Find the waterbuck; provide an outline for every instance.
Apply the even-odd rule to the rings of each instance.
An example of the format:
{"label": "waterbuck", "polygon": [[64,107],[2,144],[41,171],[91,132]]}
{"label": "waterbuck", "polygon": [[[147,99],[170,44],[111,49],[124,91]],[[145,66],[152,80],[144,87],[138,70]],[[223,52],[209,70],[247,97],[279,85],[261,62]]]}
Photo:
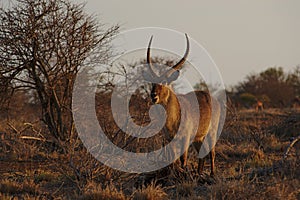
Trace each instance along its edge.
{"label": "waterbuck", "polygon": [[[159,104],[163,106],[166,112],[166,121],[164,130],[166,130],[167,137],[174,137],[181,123],[187,123],[184,130],[184,134],[189,138],[193,134],[191,130],[197,130],[196,134],[193,141],[193,145],[199,154],[200,150],[205,137],[209,134],[210,140],[215,140],[218,128],[218,123],[220,116],[220,107],[217,101],[211,97],[209,93],[205,91],[192,91],[196,96],[197,102],[199,109],[194,109],[189,103],[189,97],[190,93],[183,95],[176,95],[171,87],[171,83],[179,77],[179,71],[183,66],[189,53],[189,39],[186,33],[187,47],[183,58],[176,64],[161,75],[157,75],[154,71],[154,67],[150,57],[151,44],[153,37],[151,37],[147,51],[147,63],[150,76],[156,81],[152,84],[151,95],[151,99],[154,104]],[[209,154],[211,162],[211,176],[214,176],[214,170],[215,150],[214,146],[215,142],[212,141],[213,146]],[[187,155],[188,151],[187,149],[180,158],[182,167],[185,168],[187,164]],[[204,165],[204,158],[199,158],[198,167],[198,173],[202,176]],[[184,105],[185,110],[182,110],[178,99],[181,99],[185,106]],[[186,116],[184,121],[181,121],[181,113],[184,112]],[[212,112],[212,107],[214,107],[214,112]],[[198,126],[195,128],[191,126]],[[199,115],[196,118],[195,115]],[[194,111],[198,110],[198,112]]]}

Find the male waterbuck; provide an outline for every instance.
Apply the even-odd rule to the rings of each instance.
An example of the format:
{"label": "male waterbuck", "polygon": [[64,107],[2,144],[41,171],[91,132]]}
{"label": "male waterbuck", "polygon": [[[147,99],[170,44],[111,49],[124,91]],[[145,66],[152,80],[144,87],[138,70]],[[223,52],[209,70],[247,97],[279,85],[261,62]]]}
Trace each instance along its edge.
{"label": "male waterbuck", "polygon": [[[189,53],[189,40],[186,34],[187,47],[183,58],[176,64],[161,75],[157,75],[154,71],[154,66],[151,60],[150,53],[152,38],[150,40],[147,51],[147,63],[150,75],[156,80],[154,84],[152,82],[151,97],[153,104],[159,104],[163,106],[166,112],[166,118],[165,129],[168,135],[167,137],[174,137],[181,123],[188,123],[184,133],[189,139],[191,134],[195,135],[193,142],[193,145],[199,154],[200,149],[205,137],[209,134],[210,139],[215,141],[218,128],[218,123],[220,116],[220,107],[217,101],[211,97],[209,93],[205,91],[192,91],[196,95],[197,103],[200,109],[194,109],[189,102],[189,97],[190,93],[183,95],[176,95],[172,89],[170,84],[177,79],[179,75],[179,71],[183,66]],[[211,162],[211,175],[214,176],[214,169],[215,149],[213,147],[209,153]],[[182,167],[185,168],[187,164],[187,155],[188,151],[186,150],[180,158]],[[198,173],[202,175],[204,166],[204,158],[199,158],[198,167]],[[183,111],[179,103],[179,98],[185,105],[185,110]],[[185,120],[181,122],[181,113],[185,112]],[[196,134],[191,132],[193,130],[197,130]],[[212,140],[212,147],[216,143]],[[190,126],[197,126],[196,129],[192,127]],[[212,107],[214,107],[214,112],[212,112]],[[199,110],[196,113],[195,110]],[[196,118],[195,115],[199,115]]]}

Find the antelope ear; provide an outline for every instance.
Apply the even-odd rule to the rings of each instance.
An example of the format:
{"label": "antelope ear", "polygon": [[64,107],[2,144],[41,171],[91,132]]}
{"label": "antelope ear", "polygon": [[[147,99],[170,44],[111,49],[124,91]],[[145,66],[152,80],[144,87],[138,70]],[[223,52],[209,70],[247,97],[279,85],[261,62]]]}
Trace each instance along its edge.
{"label": "antelope ear", "polygon": [[168,84],[169,84],[174,81],[178,78],[180,74],[179,70],[175,70],[167,79]]}

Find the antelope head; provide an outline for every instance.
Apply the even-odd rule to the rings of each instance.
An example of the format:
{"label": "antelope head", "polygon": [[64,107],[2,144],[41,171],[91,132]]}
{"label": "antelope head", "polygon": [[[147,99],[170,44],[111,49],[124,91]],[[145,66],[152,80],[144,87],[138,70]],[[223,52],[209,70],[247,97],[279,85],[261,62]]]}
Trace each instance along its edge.
{"label": "antelope head", "polygon": [[166,105],[170,96],[170,94],[172,91],[170,84],[178,78],[180,73],[179,71],[182,67],[185,62],[189,52],[189,40],[187,34],[185,34],[187,43],[186,51],[183,57],[180,61],[165,72],[161,75],[157,75],[154,71],[153,68],[153,63],[152,63],[150,54],[151,46],[152,41],[153,37],[150,39],[147,51],[147,64],[149,67],[150,76],[153,83],[152,82],[151,98],[153,103],[158,104],[162,104]]}

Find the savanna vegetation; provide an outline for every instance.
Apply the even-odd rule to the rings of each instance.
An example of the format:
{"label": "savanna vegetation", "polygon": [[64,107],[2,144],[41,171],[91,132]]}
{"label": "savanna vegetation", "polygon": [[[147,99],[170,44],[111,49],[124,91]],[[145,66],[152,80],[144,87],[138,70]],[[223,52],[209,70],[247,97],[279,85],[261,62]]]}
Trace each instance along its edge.
{"label": "savanna vegetation", "polygon": [[[271,67],[259,73],[249,75],[241,82],[228,91],[227,116],[223,131],[216,145],[216,177],[210,177],[208,163],[204,166],[206,171],[204,179],[197,174],[197,156],[193,148],[189,149],[188,167],[184,171],[177,163],[153,172],[138,174],[128,173],[112,169],[95,159],[87,150],[78,136],[72,117],[72,91],[75,78],[80,68],[86,65],[94,67],[101,63],[109,64],[109,60],[114,54],[109,41],[119,32],[119,26],[109,26],[99,23],[98,19],[85,13],[82,5],[74,4],[66,0],[19,0],[13,9],[0,8],[0,199],[145,199],[149,200],[160,199],[300,199],[299,151],[300,119],[300,68],[296,66],[293,71],[287,72],[281,67]],[[107,136],[113,143],[126,150],[134,152],[147,152],[161,147],[165,138],[163,132],[146,139],[140,139],[126,135],[115,123],[112,117],[110,103],[113,86],[110,80],[114,73],[109,73],[105,70],[101,76],[99,89],[95,96],[98,121]],[[131,98],[129,106],[130,114],[136,123],[142,125],[148,123],[150,119],[148,113],[151,101],[146,88],[139,88]],[[157,60],[171,66],[173,61]],[[256,109],[258,101],[262,102],[262,108]],[[124,69],[120,67],[120,74],[127,75]]]}

